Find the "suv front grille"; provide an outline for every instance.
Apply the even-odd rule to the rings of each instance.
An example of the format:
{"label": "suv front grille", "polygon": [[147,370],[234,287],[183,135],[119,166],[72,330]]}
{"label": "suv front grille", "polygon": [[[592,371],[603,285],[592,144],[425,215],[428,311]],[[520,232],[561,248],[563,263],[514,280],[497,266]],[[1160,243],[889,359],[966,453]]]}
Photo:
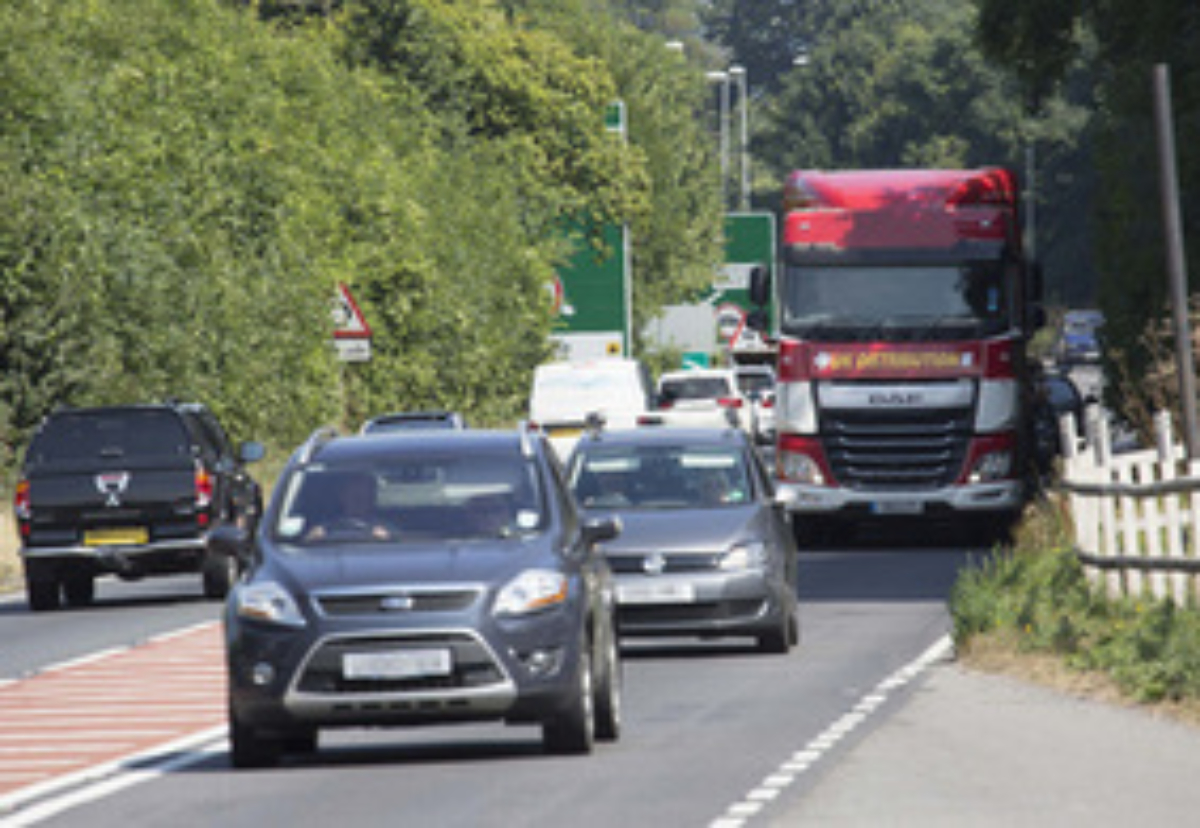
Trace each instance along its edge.
{"label": "suv front grille", "polygon": [[319,612],[331,617],[385,615],[394,615],[401,612],[410,613],[433,612],[459,612],[467,609],[479,598],[480,589],[451,588],[447,589],[397,590],[379,590],[357,593],[327,593],[313,596]]}

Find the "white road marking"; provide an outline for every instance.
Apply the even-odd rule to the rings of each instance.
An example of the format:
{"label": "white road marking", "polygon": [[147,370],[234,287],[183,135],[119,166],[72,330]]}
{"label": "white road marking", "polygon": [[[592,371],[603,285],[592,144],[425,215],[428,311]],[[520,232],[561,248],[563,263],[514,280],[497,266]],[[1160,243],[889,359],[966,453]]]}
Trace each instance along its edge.
{"label": "white road marking", "polygon": [[[226,727],[221,725],[122,759],[23,789],[7,797],[0,797],[0,813],[46,797],[51,797],[8,817],[0,817],[2,828],[21,828],[36,824],[77,806],[96,801],[132,786],[199,763],[218,753],[227,750]],[[144,767],[139,765],[157,756],[162,758],[154,764]],[[67,791],[58,795],[53,795],[58,791]]]}
{"label": "white road marking", "polygon": [[854,707],[773,771],[756,787],[746,793],[742,800],[731,805],[723,815],[710,823],[709,828],[743,828],[750,819],[760,813],[764,806],[778,797],[796,778],[810,769],[844,738],[856,730],[886,701],[891,693],[905,686],[935,663],[953,652],[953,643],[948,635],[941,638],[914,660],[880,682],[878,686],[860,699]]}

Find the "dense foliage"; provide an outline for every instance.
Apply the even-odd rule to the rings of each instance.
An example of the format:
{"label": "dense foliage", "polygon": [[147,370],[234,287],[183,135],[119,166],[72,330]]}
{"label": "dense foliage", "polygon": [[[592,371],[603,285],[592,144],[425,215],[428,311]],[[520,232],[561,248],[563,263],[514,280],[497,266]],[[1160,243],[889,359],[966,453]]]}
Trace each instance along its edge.
{"label": "dense foliage", "polygon": [[[0,7],[0,436],[9,453],[51,407],[173,397],[205,399],[236,432],[288,446],[325,421],[353,425],[370,413],[396,408],[453,407],[480,423],[510,422],[524,407],[530,372],[547,354],[551,318],[547,285],[566,252],[560,219],[581,212],[630,224],[642,240],[646,288],[635,293],[638,311],[707,282],[719,252],[720,208],[712,194],[712,151],[694,110],[705,93],[703,75],[600,3],[579,3],[566,15],[560,4],[490,0],[367,0],[312,4],[202,0],[96,0],[82,5],[13,0]],[[330,301],[337,282],[349,284],[375,332],[370,363],[340,365],[330,346]],[[632,116],[628,142],[604,132],[603,108],[624,96]]]}
{"label": "dense foliage", "polygon": [[1029,98],[1038,103],[1073,79],[1071,68],[1084,61],[1094,69],[1087,75],[1094,101],[1094,150],[1090,158],[1098,178],[1087,210],[1096,230],[1096,259],[1100,277],[1099,302],[1108,320],[1103,334],[1110,355],[1119,355],[1123,365],[1108,367],[1113,380],[1114,404],[1123,409],[1146,409],[1151,402],[1140,380],[1155,367],[1157,341],[1143,336],[1150,321],[1166,316],[1167,277],[1154,111],[1153,68],[1160,63],[1169,69],[1183,220],[1191,274],[1195,274],[1200,240],[1200,213],[1193,208],[1200,181],[1200,61],[1200,3],[1185,0],[976,0],[981,12],[980,38],[988,54],[1019,74]]}
{"label": "dense foliage", "polygon": [[1015,169],[1023,180],[1036,227],[1029,237],[1032,252],[1045,268],[1048,297],[1055,302],[1088,303],[1094,281],[1085,208],[1092,181],[1082,149],[1088,137],[1090,104],[1086,85],[1066,84],[1034,113],[1010,74],[986,59],[976,44],[979,22],[973,0],[862,0],[858,2],[718,0],[710,11],[710,23],[732,52],[732,59],[746,64],[757,96],[753,132],[756,198],[760,204],[775,204],[783,178],[794,169],[860,169],[911,166],[1003,166]]}

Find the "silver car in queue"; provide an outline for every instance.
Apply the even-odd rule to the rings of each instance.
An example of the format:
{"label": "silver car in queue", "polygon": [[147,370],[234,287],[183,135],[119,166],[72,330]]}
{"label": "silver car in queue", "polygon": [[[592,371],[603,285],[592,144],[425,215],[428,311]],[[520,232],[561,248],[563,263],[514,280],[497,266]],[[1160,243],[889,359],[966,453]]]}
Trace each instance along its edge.
{"label": "silver car in queue", "polygon": [[594,427],[579,441],[568,465],[568,484],[587,515],[595,517],[614,513],[623,524],[620,536],[601,545],[616,579],[619,634],[623,636],[752,636],[761,651],[786,654],[799,639],[796,586],[797,552],[785,506],[748,435],[740,429],[651,427],[608,431]]}

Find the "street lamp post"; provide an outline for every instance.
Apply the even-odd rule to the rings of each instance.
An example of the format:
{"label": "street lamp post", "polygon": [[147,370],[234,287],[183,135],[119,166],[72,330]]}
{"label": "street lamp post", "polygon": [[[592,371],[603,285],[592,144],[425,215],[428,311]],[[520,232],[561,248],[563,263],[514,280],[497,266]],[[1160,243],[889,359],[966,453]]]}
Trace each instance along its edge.
{"label": "street lamp post", "polygon": [[729,173],[729,147],[730,73],[721,71],[707,72],[706,78],[711,82],[719,83],[720,105],[719,113],[720,159],[722,207],[727,209],[728,197],[727,193]]}
{"label": "street lamp post", "polygon": [[743,211],[748,211],[750,207],[751,186],[750,177],[748,119],[748,82],[746,68],[740,65],[734,65],[729,68],[728,73],[738,85],[738,98],[740,117],[739,143],[740,193],[739,208]]}

